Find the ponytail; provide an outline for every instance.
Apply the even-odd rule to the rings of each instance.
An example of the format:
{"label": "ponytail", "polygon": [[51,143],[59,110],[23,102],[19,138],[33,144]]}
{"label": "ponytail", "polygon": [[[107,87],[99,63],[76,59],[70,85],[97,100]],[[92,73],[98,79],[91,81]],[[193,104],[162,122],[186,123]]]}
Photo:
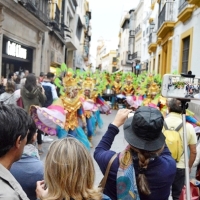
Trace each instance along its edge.
{"label": "ponytail", "polygon": [[136,180],[137,182],[138,189],[141,193],[146,195],[150,195],[151,193],[146,176],[145,174],[150,160],[150,158],[154,157],[159,156],[162,151],[163,151],[164,147],[164,146],[160,149],[156,151],[152,152],[147,151],[138,149],[131,146],[131,149],[135,152],[137,153],[139,161],[139,173]]}

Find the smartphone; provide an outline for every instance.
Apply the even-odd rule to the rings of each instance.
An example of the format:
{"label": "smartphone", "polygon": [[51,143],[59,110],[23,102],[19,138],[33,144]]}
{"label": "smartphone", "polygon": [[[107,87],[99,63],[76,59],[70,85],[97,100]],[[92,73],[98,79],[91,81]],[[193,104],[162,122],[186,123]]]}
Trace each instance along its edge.
{"label": "smartphone", "polygon": [[162,88],[161,92],[162,96],[163,96],[167,98],[188,99],[189,100],[200,100],[200,78],[194,77],[196,78],[191,78],[180,76],[182,75],[165,74],[163,77],[162,84]]}

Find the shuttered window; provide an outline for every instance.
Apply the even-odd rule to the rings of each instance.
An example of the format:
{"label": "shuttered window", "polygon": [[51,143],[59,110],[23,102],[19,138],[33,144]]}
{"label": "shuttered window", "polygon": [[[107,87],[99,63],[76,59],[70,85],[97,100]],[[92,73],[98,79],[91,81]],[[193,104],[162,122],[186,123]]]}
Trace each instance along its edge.
{"label": "shuttered window", "polygon": [[184,37],[183,41],[182,60],[182,73],[187,73],[188,71],[188,64],[189,54],[190,40],[190,36],[189,36],[185,38]]}

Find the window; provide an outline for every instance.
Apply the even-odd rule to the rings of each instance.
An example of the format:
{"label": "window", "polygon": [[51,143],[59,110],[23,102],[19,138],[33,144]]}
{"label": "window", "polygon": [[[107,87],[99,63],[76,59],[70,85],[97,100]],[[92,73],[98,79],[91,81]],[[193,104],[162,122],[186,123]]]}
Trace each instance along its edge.
{"label": "window", "polygon": [[188,66],[189,54],[190,40],[190,36],[187,37],[182,40],[183,44],[182,55],[182,73],[187,73],[188,71]]}

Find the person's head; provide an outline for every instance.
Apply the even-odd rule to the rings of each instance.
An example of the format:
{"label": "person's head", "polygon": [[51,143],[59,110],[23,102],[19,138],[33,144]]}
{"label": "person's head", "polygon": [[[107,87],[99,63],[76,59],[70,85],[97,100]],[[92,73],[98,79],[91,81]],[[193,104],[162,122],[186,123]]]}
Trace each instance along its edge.
{"label": "person's head", "polygon": [[29,127],[29,132],[27,136],[27,143],[25,144],[34,144],[32,143],[36,142],[37,138],[37,131],[36,133],[37,129],[36,125],[33,119],[32,122]]}
{"label": "person's head", "polygon": [[15,78],[15,83],[18,84],[20,84],[21,76],[19,75],[18,74],[16,80]]}
{"label": "person's head", "polygon": [[85,89],[84,92],[85,96],[88,97],[89,97],[91,92],[90,89]]}
{"label": "person's head", "polygon": [[9,80],[9,82],[8,80],[6,84],[5,91],[8,93],[14,93],[15,89],[15,83],[14,82]]}
{"label": "person's head", "polygon": [[14,81],[17,77],[16,73],[12,72],[11,71],[8,75],[8,80],[10,80]]}
{"label": "person's head", "polygon": [[40,72],[40,77],[44,78],[45,74],[44,72]]}
{"label": "person's head", "polygon": [[54,75],[55,77],[54,73],[50,72],[48,72],[47,75],[47,79],[51,81],[52,83],[54,80]]}
{"label": "person's head", "polygon": [[24,73],[24,77],[26,78],[29,74],[29,70],[25,70]]}
{"label": "person's head", "polygon": [[93,183],[94,185],[94,175],[95,175],[93,162],[89,152],[87,150],[82,143],[80,143],[77,139],[73,138],[65,138],[65,139],[54,141],[51,145],[47,154],[45,162],[45,168],[44,179],[48,189],[48,195],[46,199],[69,199],[69,197],[76,199],[101,199],[100,189],[95,189]]}
{"label": "person's head", "polygon": [[159,156],[163,149],[165,144],[165,137],[162,132],[163,124],[164,119],[160,111],[155,108],[142,106],[138,108],[135,112],[134,116],[127,119],[123,127],[124,131],[124,135],[126,140],[129,144],[131,148],[131,150],[137,154],[139,161],[139,174],[137,180],[138,188],[142,194],[143,193],[149,195],[151,192],[149,188],[147,180],[145,175],[150,159]]}
{"label": "person's head", "polygon": [[[0,104],[0,160],[5,159],[7,163],[8,162],[11,162],[7,165],[11,164],[19,159],[20,159],[22,152],[27,140],[27,136],[29,128],[32,122],[32,119],[25,110],[21,108],[11,104],[9,105],[5,105],[1,103]],[[9,165],[8,168],[10,167]]]}
{"label": "person's head", "polygon": [[174,112],[180,114],[182,113],[181,101],[174,98],[169,98],[168,100],[167,98],[167,103],[168,111],[170,112]]}
{"label": "person's head", "polygon": [[72,92],[73,92],[73,97],[75,98],[78,94],[78,87],[74,88]]}
{"label": "person's head", "polygon": [[34,89],[32,88],[35,88],[37,85],[36,76],[33,74],[29,74],[26,78],[26,79],[24,87],[30,92]]}

